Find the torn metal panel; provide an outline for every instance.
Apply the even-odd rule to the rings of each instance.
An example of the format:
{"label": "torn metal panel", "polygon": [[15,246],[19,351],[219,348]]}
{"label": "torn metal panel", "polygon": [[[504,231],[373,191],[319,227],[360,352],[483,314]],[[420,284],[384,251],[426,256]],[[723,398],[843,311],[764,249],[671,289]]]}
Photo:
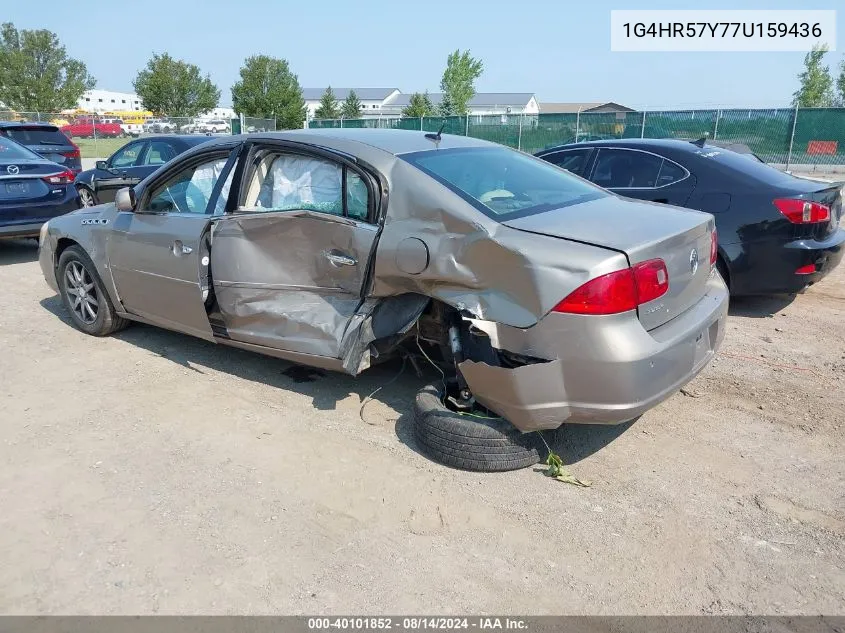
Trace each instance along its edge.
{"label": "torn metal panel", "polygon": [[341,353],[344,370],[352,374],[358,374],[370,365],[370,346],[374,341],[404,334],[416,323],[430,301],[429,297],[413,294],[404,294],[382,299],[370,299],[365,302],[351,321],[343,338]]}
{"label": "torn metal panel", "polygon": [[494,366],[484,363],[468,360],[461,362],[458,366],[467,384],[478,402],[507,420],[523,432],[557,428],[570,417],[570,409],[567,400],[560,360],[525,365],[514,369]]}

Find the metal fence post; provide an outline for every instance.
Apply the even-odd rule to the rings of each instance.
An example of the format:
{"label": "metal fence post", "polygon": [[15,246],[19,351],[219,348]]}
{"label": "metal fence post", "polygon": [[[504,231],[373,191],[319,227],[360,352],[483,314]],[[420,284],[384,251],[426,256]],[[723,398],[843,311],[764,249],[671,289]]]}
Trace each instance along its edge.
{"label": "metal fence post", "polygon": [[343,128],[343,116],[341,116],[340,121],[340,128]]}
{"label": "metal fence post", "polygon": [[519,123],[518,138],[518,147],[517,149],[521,151],[521,139],[522,135],[523,123],[524,113],[520,113]]}
{"label": "metal fence post", "polygon": [[789,171],[791,160],[791,156],[793,149],[795,132],[798,115],[798,104],[796,104],[794,111],[793,118],[790,141],[786,163],[785,171]]}
{"label": "metal fence post", "polygon": [[713,141],[717,139],[718,126],[721,114],[721,109],[717,109],[715,125],[714,126],[713,137]]}
{"label": "metal fence post", "polygon": [[465,136],[469,137],[469,114],[467,111],[466,118],[466,123]]}
{"label": "metal fence post", "polygon": [[580,115],[582,106],[579,106],[579,108],[576,114],[576,123],[575,138],[575,142],[579,142],[580,120]]}
{"label": "metal fence post", "polygon": [[641,131],[641,138],[644,138],[644,133],[646,118],[647,112],[644,110],[642,114]]}
{"label": "metal fence post", "polygon": [[422,116],[420,116],[420,130],[421,132],[424,128],[423,127],[423,121],[424,117]]}

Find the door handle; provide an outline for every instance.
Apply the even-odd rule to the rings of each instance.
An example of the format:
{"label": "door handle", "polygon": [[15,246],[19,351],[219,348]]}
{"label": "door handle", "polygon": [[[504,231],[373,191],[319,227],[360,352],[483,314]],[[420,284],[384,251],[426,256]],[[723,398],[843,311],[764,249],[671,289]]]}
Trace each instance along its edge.
{"label": "door handle", "polygon": [[183,255],[190,254],[193,250],[192,248],[183,244],[180,240],[176,240],[172,245],[172,249],[173,255],[178,257]]}
{"label": "door handle", "polygon": [[337,266],[354,266],[358,263],[356,259],[347,255],[335,252],[329,252],[327,251],[322,254],[332,263]]}

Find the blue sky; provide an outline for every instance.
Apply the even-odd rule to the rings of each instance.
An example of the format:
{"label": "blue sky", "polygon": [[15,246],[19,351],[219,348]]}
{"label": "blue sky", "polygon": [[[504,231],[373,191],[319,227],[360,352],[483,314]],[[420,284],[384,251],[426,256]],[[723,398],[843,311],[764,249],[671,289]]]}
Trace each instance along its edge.
{"label": "blue sky", "polygon": [[[338,1],[270,0],[140,2],[127,4],[76,0],[33,9],[26,2],[5,2],[2,19],[22,28],[46,28],[57,33],[72,55],[84,61],[102,89],[131,91],[132,79],[153,52],[166,52],[201,66],[222,90],[221,105],[231,104],[230,86],[237,80],[239,67],[246,56],[262,53],[287,59],[304,87],[396,87],[404,92],[437,91],[447,54],[456,48],[467,49],[485,62],[485,72],[476,85],[479,92],[535,92],[540,101],[614,101],[638,108],[725,106],[785,106],[792,98],[804,53],[611,53],[609,31],[611,9],[720,9],[845,9],[841,1],[819,0],[807,5],[803,2],[739,0],[710,4],[686,0],[637,2],[565,2],[561,0],[428,0],[419,4],[391,0]],[[838,48],[845,48],[845,10],[837,14]],[[839,51],[828,54],[828,63],[836,72],[844,54]]]}

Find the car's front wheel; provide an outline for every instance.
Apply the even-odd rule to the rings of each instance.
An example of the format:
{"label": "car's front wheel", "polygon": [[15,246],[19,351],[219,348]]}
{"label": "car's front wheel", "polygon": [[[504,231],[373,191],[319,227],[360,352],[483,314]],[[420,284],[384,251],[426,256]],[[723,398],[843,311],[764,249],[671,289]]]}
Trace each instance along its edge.
{"label": "car's front wheel", "polygon": [[88,187],[80,184],[77,188],[80,199],[82,206],[87,207],[92,207],[98,204],[96,197],[93,191]]}
{"label": "car's front wheel", "polygon": [[81,331],[94,336],[106,336],[127,326],[128,321],[118,316],[92,262],[80,246],[71,246],[62,252],[58,263],[57,276],[62,301],[69,312],[74,325]]}

